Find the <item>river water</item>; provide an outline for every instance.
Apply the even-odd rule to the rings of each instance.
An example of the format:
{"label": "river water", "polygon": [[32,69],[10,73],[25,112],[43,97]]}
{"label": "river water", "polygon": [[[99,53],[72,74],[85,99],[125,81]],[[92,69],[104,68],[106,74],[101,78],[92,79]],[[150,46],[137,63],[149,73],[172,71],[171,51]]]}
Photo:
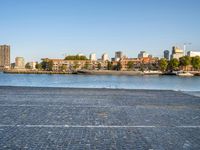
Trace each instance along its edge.
{"label": "river water", "polygon": [[200,91],[200,77],[189,77],[167,76],[122,76],[100,75],[63,75],[31,74],[8,74],[0,73],[0,86],[21,86],[44,87],[63,87],[86,88],[112,88],[135,89],[155,89],[174,90],[179,91],[177,90],[186,91]]}

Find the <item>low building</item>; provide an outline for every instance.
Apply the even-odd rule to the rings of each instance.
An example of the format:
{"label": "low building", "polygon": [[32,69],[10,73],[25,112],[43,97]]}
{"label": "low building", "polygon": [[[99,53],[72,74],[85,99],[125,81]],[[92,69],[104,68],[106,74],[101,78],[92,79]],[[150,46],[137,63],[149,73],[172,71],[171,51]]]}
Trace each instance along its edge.
{"label": "low building", "polygon": [[16,57],[15,60],[15,69],[25,69],[25,61],[23,57]]}
{"label": "low building", "polygon": [[48,58],[45,60],[52,61],[53,63],[53,71],[59,71],[63,69],[61,68],[66,68],[66,71],[74,70],[85,69],[83,68],[87,65],[91,65],[91,61],[89,60],[72,60],[56,59],[48,59]]}
{"label": "low building", "polygon": [[200,52],[196,51],[188,51],[187,54],[187,56],[191,57],[200,56]]}
{"label": "low building", "polygon": [[[132,64],[136,66],[140,64],[141,62],[141,60],[137,58],[125,58],[120,61],[122,69],[121,67],[121,70],[126,70],[130,69],[128,66],[129,62],[130,62],[134,63]],[[132,67],[132,69],[133,69],[133,68]]]}
{"label": "low building", "polygon": [[154,58],[149,57],[146,57],[142,58],[125,58],[120,61],[120,62],[122,66],[121,70],[128,70],[130,69],[128,65],[130,61],[131,62],[132,62],[134,69],[141,69],[141,66],[145,65],[145,66],[149,67],[148,66],[152,65],[157,66],[158,64],[159,58],[153,57]]}

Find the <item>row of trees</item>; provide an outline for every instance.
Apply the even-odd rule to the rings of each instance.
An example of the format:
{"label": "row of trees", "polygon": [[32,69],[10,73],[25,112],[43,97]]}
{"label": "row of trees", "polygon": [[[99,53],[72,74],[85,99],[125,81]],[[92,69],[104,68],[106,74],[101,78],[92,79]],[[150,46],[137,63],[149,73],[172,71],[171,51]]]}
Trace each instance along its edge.
{"label": "row of trees", "polygon": [[88,60],[86,56],[72,55],[68,55],[70,56],[66,56],[65,59],[66,60]]}
{"label": "row of trees", "polygon": [[159,64],[160,70],[163,71],[169,71],[169,70],[171,71],[178,70],[180,66],[181,67],[182,67],[186,70],[188,69],[186,68],[190,65],[192,65],[193,69],[198,70],[200,69],[200,57],[198,56],[194,57],[184,56],[185,57],[181,57],[179,60],[174,58],[175,59],[170,59],[172,60],[168,61],[165,59],[164,58],[160,59]]}
{"label": "row of trees", "polygon": [[[38,69],[38,70],[47,70],[47,71],[52,71],[53,70],[53,61],[52,60],[43,60],[41,63],[36,63],[36,66],[35,67],[36,67],[36,69]],[[29,65],[27,64],[27,65]],[[27,67],[29,67],[27,66]]]}

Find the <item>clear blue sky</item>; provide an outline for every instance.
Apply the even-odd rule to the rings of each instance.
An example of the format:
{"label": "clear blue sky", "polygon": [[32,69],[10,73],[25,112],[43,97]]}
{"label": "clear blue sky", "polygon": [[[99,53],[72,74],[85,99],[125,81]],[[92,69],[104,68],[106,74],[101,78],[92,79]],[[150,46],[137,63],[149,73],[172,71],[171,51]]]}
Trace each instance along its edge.
{"label": "clear blue sky", "polygon": [[140,50],[146,50],[147,52],[156,56],[161,56],[164,49],[171,49],[172,45],[176,44],[181,45],[185,42],[190,42],[193,44],[187,48],[200,51],[200,0],[0,0],[1,9],[0,10],[0,44],[11,44],[11,57],[13,61],[16,56],[23,56],[28,61],[39,60],[43,57],[56,58],[62,58],[64,53],[69,54],[83,53],[87,55],[91,52],[95,52],[99,58],[102,53],[106,52],[113,57],[115,51],[120,50],[130,57],[135,57]]}

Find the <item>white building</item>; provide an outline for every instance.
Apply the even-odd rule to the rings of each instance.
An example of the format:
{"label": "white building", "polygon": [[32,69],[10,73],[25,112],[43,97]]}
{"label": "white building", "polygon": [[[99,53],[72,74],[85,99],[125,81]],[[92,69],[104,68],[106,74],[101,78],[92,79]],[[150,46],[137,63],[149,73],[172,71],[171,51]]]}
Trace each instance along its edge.
{"label": "white building", "polygon": [[145,58],[149,57],[149,54],[145,52],[147,51],[140,51],[139,55],[138,53],[138,58]]}
{"label": "white building", "polygon": [[107,53],[104,53],[102,56],[102,61],[108,61],[109,59],[109,57]]}
{"label": "white building", "polygon": [[200,52],[194,51],[188,51],[187,54],[190,58],[191,57],[200,56]]}
{"label": "white building", "polygon": [[23,57],[16,57],[15,60],[15,68],[18,69],[25,69],[25,61]]}
{"label": "white building", "polygon": [[96,55],[97,54],[93,53],[92,54],[91,53],[89,57],[91,61],[96,61],[97,60]]}
{"label": "white building", "polygon": [[172,52],[171,59],[175,59],[174,58],[178,59],[184,56],[184,51],[179,48],[174,46],[172,49]]}

